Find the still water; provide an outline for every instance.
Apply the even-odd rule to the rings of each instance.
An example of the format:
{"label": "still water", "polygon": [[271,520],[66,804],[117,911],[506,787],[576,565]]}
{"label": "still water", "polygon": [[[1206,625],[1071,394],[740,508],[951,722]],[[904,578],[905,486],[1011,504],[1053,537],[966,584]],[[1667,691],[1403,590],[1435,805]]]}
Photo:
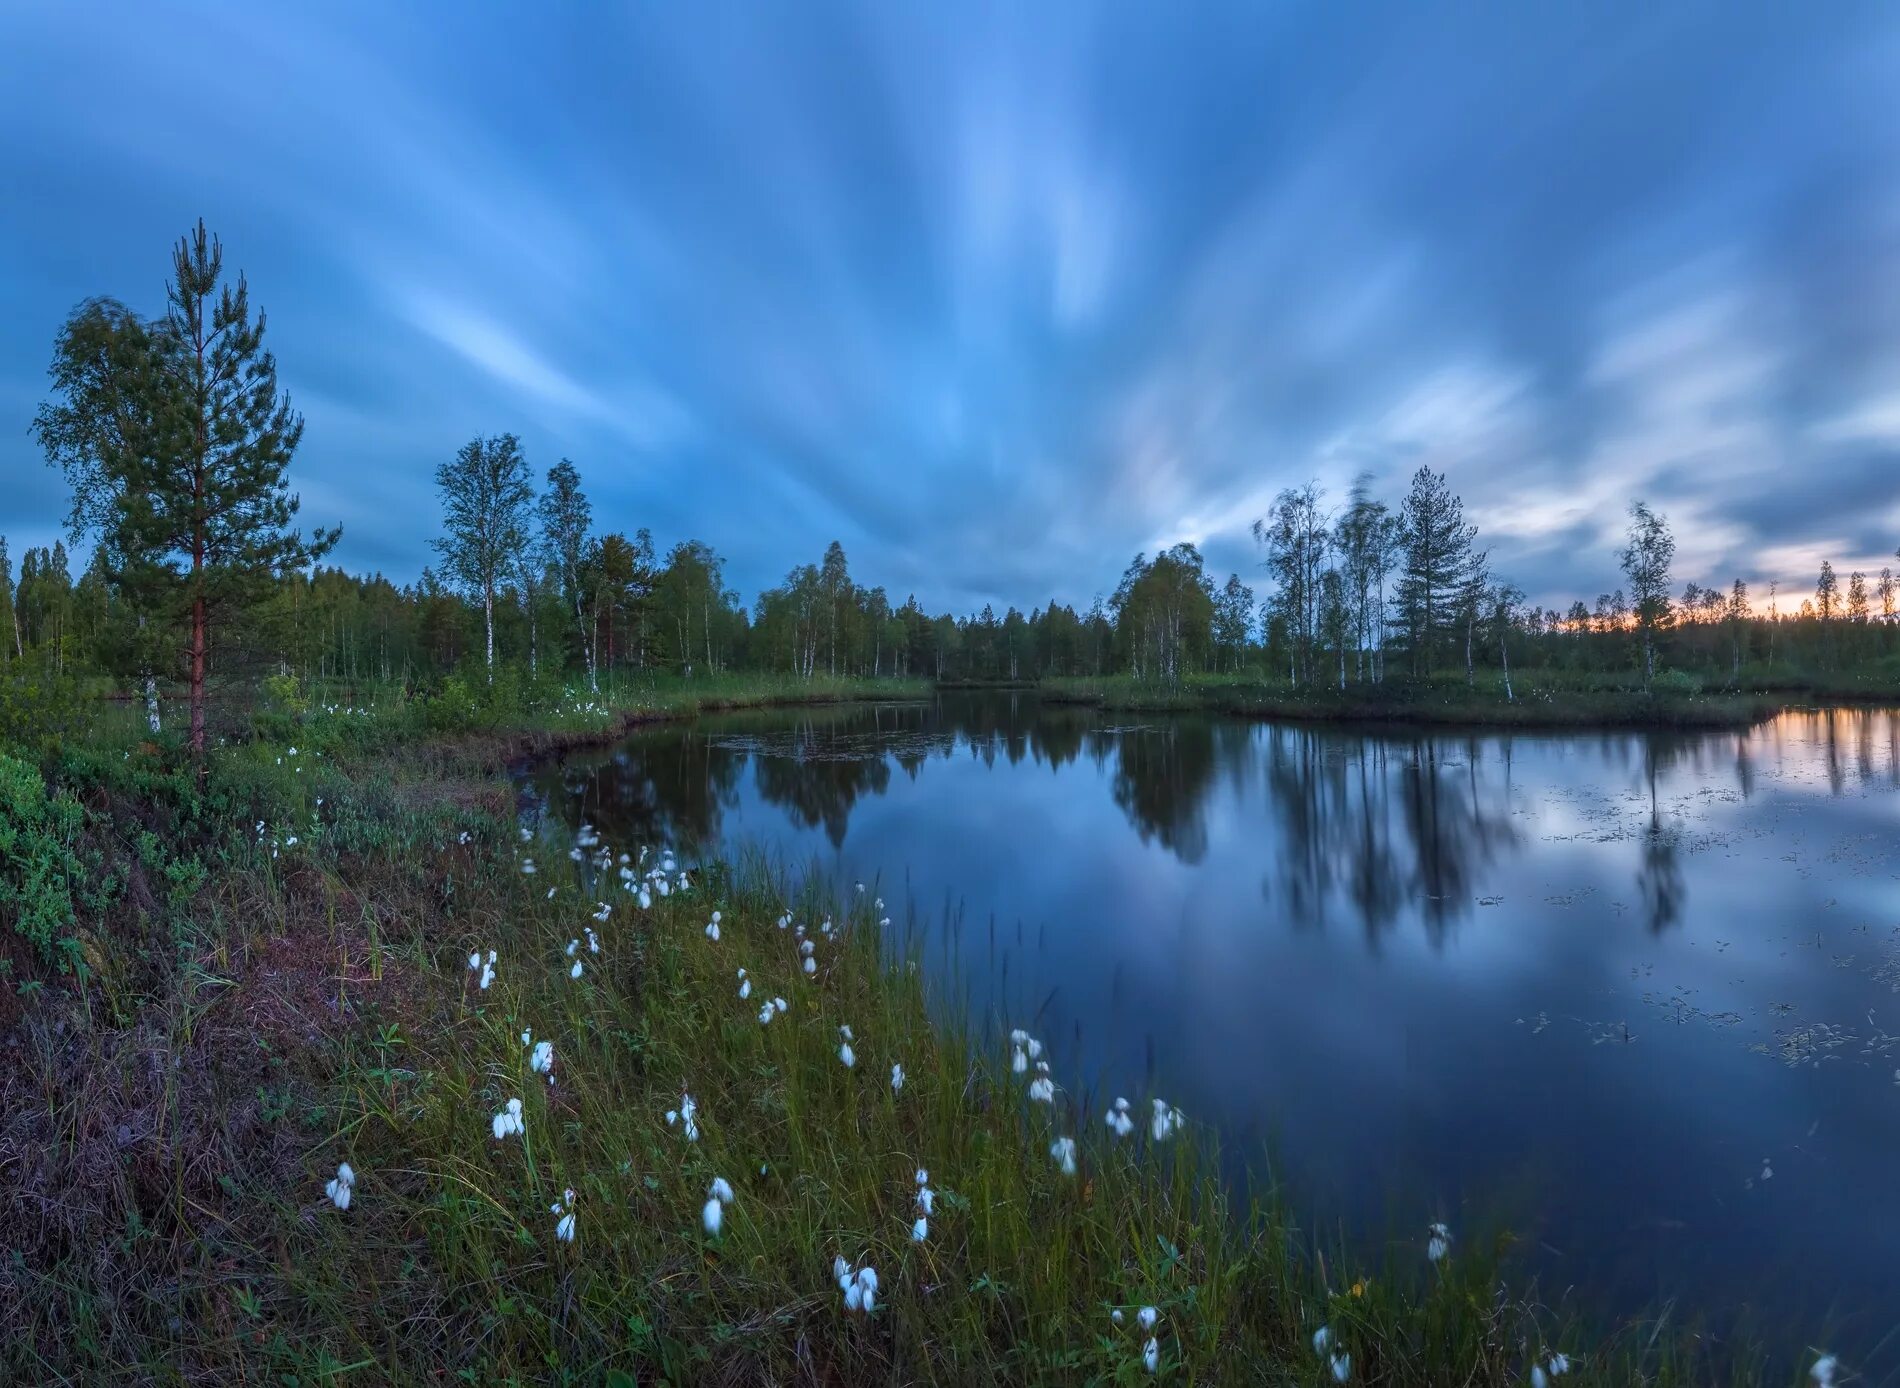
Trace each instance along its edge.
{"label": "still water", "polygon": [[534,783],[554,832],[590,819],[614,845],[667,842],[690,857],[760,848],[787,866],[875,884],[945,995],[1004,1025],[1026,1023],[1052,1043],[1057,1081],[1078,1094],[1162,1095],[1220,1132],[1227,1152],[1274,1179],[1308,1225],[1343,1234],[1370,1257],[1416,1258],[1427,1222],[1443,1218],[1466,1237],[1507,1228],[1547,1302],[1568,1298],[1604,1318],[1676,1301],[1678,1313],[1723,1327],[1736,1315],[1786,1354],[1817,1343],[1855,1355],[1871,1382],[1895,1374],[1900,1348],[1881,1343],[1900,1323],[1900,712],[1793,712],[1744,734],[1444,734],[1106,714],[1011,696],[942,696],[930,702],[736,713],[644,730],[617,748],[542,769]]}

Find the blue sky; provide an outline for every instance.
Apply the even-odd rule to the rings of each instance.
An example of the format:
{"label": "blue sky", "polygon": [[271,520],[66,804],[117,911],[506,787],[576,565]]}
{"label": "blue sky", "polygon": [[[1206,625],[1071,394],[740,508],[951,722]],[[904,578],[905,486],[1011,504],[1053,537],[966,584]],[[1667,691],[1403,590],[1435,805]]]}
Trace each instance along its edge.
{"label": "blue sky", "polygon": [[1449,472],[1503,571],[1552,603],[1613,587],[1623,507],[1639,493],[1670,514],[1679,534],[1677,578],[1809,586],[1819,560],[1876,569],[1900,541],[1900,12],[1877,5],[817,4],[441,5],[11,5],[0,20],[0,526],[15,550],[56,534],[65,500],[28,433],[55,331],[76,300],[103,292],[158,310],[169,243],[202,214],[267,311],[282,378],[309,423],[293,475],[311,523],[343,522],[342,563],[413,578],[436,528],[431,471],[473,433],[518,432],[538,473],[565,454],[579,465],[603,526],[712,542],[745,598],[840,538],[858,575],[937,608],[1091,599],[1137,551],[1193,539],[1218,571],[1259,575],[1248,526],[1280,487],[1316,478],[1337,497],[1363,468],[1394,498],[1421,461]]}

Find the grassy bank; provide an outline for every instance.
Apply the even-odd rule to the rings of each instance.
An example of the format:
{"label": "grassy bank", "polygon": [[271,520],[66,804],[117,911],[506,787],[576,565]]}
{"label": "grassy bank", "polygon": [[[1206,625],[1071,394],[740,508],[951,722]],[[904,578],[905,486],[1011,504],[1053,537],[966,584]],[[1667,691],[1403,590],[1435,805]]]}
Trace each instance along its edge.
{"label": "grassy bank", "polygon": [[1193,676],[1172,687],[1123,677],[1047,680],[1039,688],[1047,701],[1140,712],[1200,712],[1240,717],[1318,722],[1534,728],[1639,728],[1692,730],[1746,728],[1775,715],[1789,700],[1778,695],[1631,691],[1553,687],[1520,680],[1510,699],[1496,680],[1482,679],[1473,687],[1456,680],[1301,690],[1248,677]]}
{"label": "grassy bank", "polygon": [[[1583,1383],[1756,1381],[1705,1343],[1655,1324],[1591,1330],[1503,1283],[1509,1242],[1454,1228],[1449,1257],[1427,1260],[1428,1220],[1383,1259],[1320,1245],[1271,1202],[1236,1208],[1218,1181],[1210,1136],[1191,1124],[1155,1133],[1150,1095],[1133,1094],[1132,1131],[1118,1139],[1070,1074],[1014,1071],[1008,1036],[934,1025],[928,978],[890,948],[877,883],[841,902],[738,868],[664,872],[661,845],[602,844],[598,900],[552,840],[522,841],[499,757],[513,747],[587,732],[579,698],[521,726],[434,732],[344,704],[258,718],[255,735],[217,749],[202,788],[167,740],[97,735],[38,768],[10,760],[7,991],[0,1016],[13,1061],[0,1071],[0,1379],[26,1382],[1089,1383],[1145,1381],[1147,1345],[1167,1382],[1331,1383],[1334,1354],[1352,1382],[1510,1384],[1565,1351]],[[851,1311],[833,1271],[836,1258],[878,1276],[873,1312]],[[325,1193],[344,1161],[354,1172],[347,1210]],[[716,1180],[731,1186],[712,1232],[705,1209]]]}

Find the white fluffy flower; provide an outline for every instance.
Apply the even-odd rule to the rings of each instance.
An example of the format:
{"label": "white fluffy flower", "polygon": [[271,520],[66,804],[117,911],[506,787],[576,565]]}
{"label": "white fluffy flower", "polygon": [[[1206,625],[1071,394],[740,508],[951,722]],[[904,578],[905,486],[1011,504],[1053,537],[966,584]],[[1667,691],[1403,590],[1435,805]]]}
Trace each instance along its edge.
{"label": "white fluffy flower", "polygon": [[680,1124],[684,1137],[690,1142],[698,1142],[699,1130],[696,1120],[697,1105],[689,1094],[683,1092],[679,1109],[666,1112],[665,1119],[668,1126]]}
{"label": "white fluffy flower", "polygon": [[1145,1343],[1142,1357],[1145,1370],[1152,1375],[1158,1371],[1159,1363],[1159,1350],[1158,1341],[1151,1336]]}
{"label": "white fluffy flower", "polygon": [[1105,1115],[1105,1126],[1119,1139],[1124,1139],[1130,1135],[1134,1129],[1134,1123],[1130,1115],[1130,1104],[1126,1098],[1117,1097],[1109,1110]]}
{"label": "white fluffy flower", "polygon": [[1163,1100],[1155,1099],[1153,1103],[1153,1115],[1151,1121],[1151,1139],[1156,1142],[1162,1142],[1167,1140],[1185,1124],[1185,1118],[1181,1111],[1171,1107]]}
{"label": "white fluffy flower", "polygon": [[914,1221],[912,1228],[911,1237],[913,1242],[922,1243],[928,1238],[928,1222],[926,1217],[921,1216]]}
{"label": "white fluffy flower", "polygon": [[1427,1248],[1427,1257],[1430,1262],[1437,1263],[1443,1260],[1449,1252],[1451,1237],[1447,1226],[1442,1223],[1434,1223],[1429,1226],[1429,1236]]}
{"label": "white fluffy flower", "polygon": [[1141,1330],[1145,1332],[1151,1332],[1159,1319],[1158,1309],[1153,1306],[1142,1306],[1137,1313],[1137,1322]]}
{"label": "white fluffy flower", "polygon": [[521,1136],[525,1131],[525,1125],[522,1113],[522,1104],[520,1098],[512,1098],[491,1118],[491,1130],[494,1140],[500,1141],[510,1136]]}
{"label": "white fluffy flower", "polygon": [[1064,1136],[1057,1138],[1050,1146],[1049,1151],[1064,1176],[1074,1176],[1076,1172],[1076,1143],[1072,1137]]}
{"label": "white fluffy flower", "polygon": [[549,1076],[551,1084],[554,1061],[554,1047],[549,1040],[541,1040],[533,1046],[530,1056],[530,1066],[532,1071]]}
{"label": "white fluffy flower", "polygon": [[575,1192],[570,1188],[564,1191],[563,1199],[554,1203],[551,1207],[551,1213],[557,1214],[556,1234],[557,1240],[564,1242],[574,1242],[576,1237]]}
{"label": "white fluffy flower", "polygon": [[905,1073],[901,1063],[894,1063],[891,1068],[891,1086],[894,1093],[901,1092],[905,1083]]}
{"label": "white fluffy flower", "polygon": [[343,1162],[338,1165],[336,1175],[325,1184],[326,1195],[339,1210],[349,1210],[356,1176],[348,1162]]}

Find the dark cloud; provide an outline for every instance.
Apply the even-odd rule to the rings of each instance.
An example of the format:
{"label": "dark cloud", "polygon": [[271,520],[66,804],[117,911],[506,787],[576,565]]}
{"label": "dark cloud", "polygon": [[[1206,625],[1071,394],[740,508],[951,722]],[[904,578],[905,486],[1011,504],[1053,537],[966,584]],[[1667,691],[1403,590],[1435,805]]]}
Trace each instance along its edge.
{"label": "dark cloud", "polygon": [[6,216],[0,223],[9,330],[0,342],[0,529],[20,545],[52,537],[64,505],[27,432],[54,329],[75,300],[104,291],[156,309],[169,241],[201,213],[221,232],[268,310],[282,371],[310,422],[296,473],[309,519],[345,522],[344,561],[411,577],[428,558],[432,467],[473,432],[518,431],[537,465],[575,459],[606,525],[714,543],[747,596],[841,538],[861,576],[936,607],[1091,599],[1135,552],[1193,539],[1219,571],[1258,577],[1247,526],[1281,486],[1318,478],[1336,498],[1362,469],[1394,496],[1421,462],[1451,472],[1502,569],[1547,603],[1610,588],[1624,505],[1639,492],[1678,519],[1685,572],[1797,581],[1830,552],[1842,568],[1873,565],[1900,535],[1900,123],[1900,20],[1890,8],[1166,6],[818,5],[537,12],[374,6],[207,8],[190,23],[142,6],[14,11],[0,22]]}

